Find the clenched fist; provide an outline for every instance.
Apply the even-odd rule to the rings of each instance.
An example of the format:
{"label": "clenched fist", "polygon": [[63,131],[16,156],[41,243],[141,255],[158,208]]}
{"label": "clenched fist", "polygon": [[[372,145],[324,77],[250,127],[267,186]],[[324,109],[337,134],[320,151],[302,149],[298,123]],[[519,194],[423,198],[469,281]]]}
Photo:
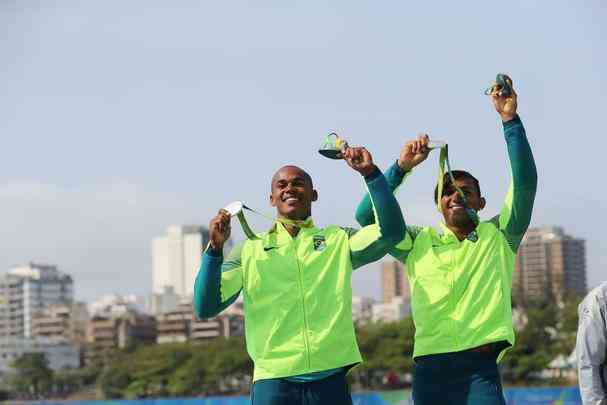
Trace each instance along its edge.
{"label": "clenched fist", "polygon": [[231,227],[230,223],[231,219],[231,215],[225,210],[221,209],[215,217],[210,221],[209,228],[210,245],[213,250],[218,251],[222,250],[225,242],[229,239],[231,232]]}
{"label": "clenched fist", "polygon": [[363,147],[348,147],[343,153],[343,157],[347,164],[362,175],[365,176],[373,172],[376,166],[374,165],[371,154]]}
{"label": "clenched fist", "polygon": [[506,96],[502,96],[500,92],[501,88],[497,85],[494,85],[490,96],[496,110],[504,123],[511,120],[516,116],[517,112],[517,95],[513,87],[512,80],[507,75],[505,79],[507,81],[512,89],[511,95]]}
{"label": "clenched fist", "polygon": [[404,147],[401,150],[397,164],[405,171],[409,171],[422,162],[427,158],[430,151],[428,147],[429,138],[428,134],[420,134],[417,138],[406,143]]}

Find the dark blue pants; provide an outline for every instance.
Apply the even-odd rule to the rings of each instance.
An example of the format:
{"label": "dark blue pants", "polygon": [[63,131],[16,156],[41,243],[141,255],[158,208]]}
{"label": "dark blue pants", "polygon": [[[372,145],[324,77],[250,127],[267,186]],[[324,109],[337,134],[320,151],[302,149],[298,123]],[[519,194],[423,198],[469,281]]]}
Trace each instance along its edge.
{"label": "dark blue pants", "polygon": [[415,405],[434,405],[438,404],[461,405],[506,405],[503,395],[501,381],[496,362],[497,354],[493,353],[466,352],[462,352],[420,356],[415,359],[415,366],[413,384],[413,399]]}
{"label": "dark blue pants", "polygon": [[317,381],[307,382],[290,382],[284,379],[269,379],[256,381],[253,385],[251,391],[251,399],[252,405],[353,405],[348,384],[346,380],[346,372],[341,372]]}

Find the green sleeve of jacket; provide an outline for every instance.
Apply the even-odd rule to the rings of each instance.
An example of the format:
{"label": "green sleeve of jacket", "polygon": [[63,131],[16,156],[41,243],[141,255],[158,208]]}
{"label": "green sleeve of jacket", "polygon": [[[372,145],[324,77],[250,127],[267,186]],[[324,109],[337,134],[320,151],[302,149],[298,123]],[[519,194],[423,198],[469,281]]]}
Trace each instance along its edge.
{"label": "green sleeve of jacket", "polygon": [[385,255],[401,240],[406,228],[400,208],[384,176],[381,171],[377,170],[365,179],[368,191],[369,203],[369,208],[374,218],[373,222],[359,230],[348,229],[352,265],[354,269],[378,260]]}
{"label": "green sleeve of jacket", "polygon": [[[409,253],[412,248],[414,239],[422,228],[411,225],[407,225],[404,232],[400,238],[399,243],[389,250],[389,254],[398,260],[404,263]],[[373,210],[373,206],[370,195],[365,195],[357,208],[355,216],[358,223],[362,226],[368,226],[376,222],[375,216]],[[404,172],[396,162],[384,173],[387,183],[391,192],[394,193],[402,184],[404,180],[411,172]]]}
{"label": "green sleeve of jacket", "polygon": [[237,298],[243,286],[242,277],[241,253],[244,242],[236,245],[232,250],[224,262],[222,255],[215,255],[208,248],[203,254],[199,271],[195,281],[194,292],[194,311],[197,319],[210,318],[218,314],[234,302]]}
{"label": "green sleeve of jacket", "polygon": [[525,233],[530,223],[533,206],[537,188],[537,171],[533,155],[522,123],[518,115],[516,118],[503,124],[505,137],[510,164],[512,178],[509,189],[499,216],[493,219],[505,236],[512,250],[516,252]]}
{"label": "green sleeve of jacket", "polygon": [[[366,226],[375,223],[375,216],[373,212],[373,206],[370,194],[365,194],[365,195],[359,204],[356,210],[355,217],[360,226]],[[402,183],[408,172],[403,171],[397,163],[394,163],[384,174],[384,176],[391,192],[394,193]]]}

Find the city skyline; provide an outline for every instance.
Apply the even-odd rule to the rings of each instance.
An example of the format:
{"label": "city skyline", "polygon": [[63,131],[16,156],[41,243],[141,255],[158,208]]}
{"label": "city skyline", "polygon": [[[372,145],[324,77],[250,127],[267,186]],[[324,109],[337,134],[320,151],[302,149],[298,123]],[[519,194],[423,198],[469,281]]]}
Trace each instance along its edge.
{"label": "city skyline", "polygon": [[[512,295],[517,303],[524,298],[535,298],[562,299],[565,293],[573,292],[582,296],[584,287],[588,291],[594,287],[586,284],[588,273],[586,262],[585,240],[568,233],[557,224],[543,227],[530,227],[526,233],[518,253],[514,269]],[[154,286],[148,294],[136,295],[129,291],[121,295],[113,291],[104,291],[84,301],[91,304],[109,297],[130,296],[144,302],[145,312],[156,315],[165,306],[173,310],[183,298],[192,296],[194,277],[188,281],[184,280],[184,273],[197,274],[197,268],[193,271],[182,266],[184,261],[193,261],[192,257],[173,261],[180,266],[181,273],[170,277],[163,275],[158,279],[156,274],[152,274],[152,282]],[[374,294],[361,294],[353,288],[353,296],[371,298],[379,303],[389,303],[395,296],[410,301],[410,289],[405,266],[389,255],[365,267],[365,271],[375,274],[378,291]],[[178,247],[178,251],[187,256],[193,251],[197,251],[208,242],[208,230],[202,225],[169,225],[165,236],[152,238],[151,246],[169,242]],[[28,272],[27,268],[50,268],[57,272],[58,264],[36,264],[31,260],[28,264],[16,266],[4,272],[0,271],[0,275],[18,272]],[[180,273],[167,264],[160,269],[166,273]],[[168,294],[171,302],[162,303],[163,297]],[[166,246],[162,246],[162,255],[167,256]],[[181,283],[181,291],[176,291],[175,286]],[[72,276],[64,272],[59,272],[72,280]],[[159,260],[152,254],[151,258],[152,262]],[[229,241],[227,251],[235,241]],[[74,287],[73,296],[78,291]],[[358,272],[353,272],[354,278]]]}
{"label": "city skyline", "polygon": [[[30,261],[53,263],[74,277],[78,286],[75,299],[90,301],[102,292],[146,296],[152,291],[151,240],[171,224],[207,224],[212,215],[232,200],[242,200],[255,209],[272,213],[268,200],[269,179],[280,165],[294,163],[309,171],[321,196],[312,209],[316,225],[355,226],[354,209],[366,190],[359,176],[342,163],[322,158],[316,151],[326,134],[335,130],[353,145],[366,145],[382,170],[392,164],[405,141],[426,130],[433,138],[447,141],[454,168],[465,168],[477,176],[488,202],[480,217],[489,218],[498,213],[508,186],[509,173],[500,122],[483,91],[499,71],[511,74],[519,96],[519,111],[537,162],[539,181],[532,227],[557,224],[586,242],[589,289],[605,279],[607,241],[602,237],[599,217],[607,192],[596,184],[596,169],[607,143],[602,133],[607,56],[606,8],[597,0],[582,4],[567,2],[460,3],[368,4],[308,2],[289,5],[278,2],[250,5],[238,3],[170,4],[137,0],[127,3],[1,2],[0,22],[8,31],[0,40],[6,62],[0,66],[0,131],[3,141],[0,163],[0,270]],[[431,199],[439,159],[434,151],[397,192],[408,225],[439,225],[440,218]],[[355,294],[380,297],[379,268],[369,266],[354,273]],[[254,230],[268,228],[268,221],[248,214]],[[234,241],[243,237],[235,223]]]}

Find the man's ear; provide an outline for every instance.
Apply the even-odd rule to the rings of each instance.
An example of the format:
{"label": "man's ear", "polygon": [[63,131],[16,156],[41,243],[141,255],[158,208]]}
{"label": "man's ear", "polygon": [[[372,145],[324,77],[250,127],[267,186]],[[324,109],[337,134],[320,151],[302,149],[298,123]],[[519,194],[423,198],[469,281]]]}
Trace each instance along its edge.
{"label": "man's ear", "polygon": [[318,199],[318,192],[315,190],[313,190],[312,195],[312,200],[310,201],[317,201]]}
{"label": "man's ear", "polygon": [[479,211],[483,209],[484,209],[485,205],[486,205],[486,201],[485,198],[482,197],[480,198]]}
{"label": "man's ear", "polygon": [[273,208],[274,207],[276,206],[276,203],[272,193],[271,192],[269,196],[270,204]]}

